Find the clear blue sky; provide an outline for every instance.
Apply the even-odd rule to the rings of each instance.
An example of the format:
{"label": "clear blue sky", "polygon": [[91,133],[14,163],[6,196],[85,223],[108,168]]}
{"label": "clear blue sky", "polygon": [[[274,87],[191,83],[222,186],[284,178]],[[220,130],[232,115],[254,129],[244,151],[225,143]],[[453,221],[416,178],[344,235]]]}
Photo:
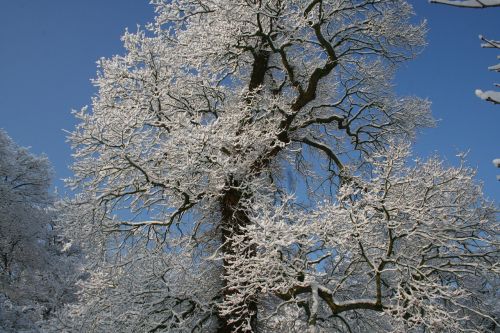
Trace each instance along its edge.
{"label": "clear blue sky", "polygon": [[[57,187],[63,186],[60,179],[72,175],[67,167],[71,162],[71,152],[62,129],[72,130],[76,123],[70,111],[88,104],[95,91],[90,82],[96,73],[95,60],[123,52],[120,37],[127,26],[133,32],[137,24],[143,25],[153,18],[153,9],[146,0],[91,0],[81,1],[59,0],[0,0],[0,128],[4,128],[18,144],[32,147],[33,152],[47,154],[55,168]],[[478,34],[500,39],[500,8],[481,10],[469,10],[429,4],[424,0],[411,0],[418,15],[416,20],[427,19],[429,27],[428,46],[418,58],[400,70],[396,82],[396,89],[401,93],[415,95],[430,99],[433,103],[433,115],[440,120],[437,128],[424,131],[418,138],[415,150],[417,155],[426,156],[438,153],[450,163],[456,163],[455,154],[469,150],[468,161],[471,166],[478,168],[479,177],[484,183],[487,197],[500,202],[500,183],[494,179],[500,171],[492,166],[492,159],[500,156],[500,107],[479,100],[473,93],[476,88],[487,90],[493,88],[491,83],[500,81],[500,75],[488,72],[487,67],[495,63],[497,52],[479,48]]]}

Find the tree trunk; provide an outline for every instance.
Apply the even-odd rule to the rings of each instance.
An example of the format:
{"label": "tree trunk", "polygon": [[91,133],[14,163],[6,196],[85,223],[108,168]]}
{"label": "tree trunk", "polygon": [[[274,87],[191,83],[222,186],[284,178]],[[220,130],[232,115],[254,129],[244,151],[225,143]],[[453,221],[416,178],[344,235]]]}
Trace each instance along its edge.
{"label": "tree trunk", "polygon": [[[231,184],[221,200],[221,207],[222,219],[221,223],[222,229],[222,252],[225,254],[235,254],[235,246],[231,237],[244,235],[244,227],[248,226],[251,222],[245,211],[240,204],[243,194],[237,182],[231,180]],[[248,298],[238,306],[247,307],[250,318],[239,318],[235,316],[219,316],[220,324],[218,331],[220,333],[241,332],[245,332],[246,330],[239,328],[247,322],[249,322],[253,332],[256,332],[257,306],[257,301],[251,298]],[[222,295],[223,299],[235,292],[226,288],[229,282],[224,277]],[[229,262],[224,259],[223,266],[224,276],[231,268]],[[254,255],[254,251],[250,248],[247,253],[243,253],[244,256],[250,256]]]}
{"label": "tree trunk", "polygon": [[[251,222],[245,211],[241,206],[241,200],[244,195],[240,187],[241,183],[238,180],[230,179],[226,185],[226,190],[221,200],[221,211],[222,219],[221,223],[222,237],[222,254],[235,254],[234,244],[231,237],[244,235],[244,227],[248,226]],[[238,318],[234,316],[225,316],[219,315],[220,325],[218,331],[219,333],[244,332],[240,328],[245,322],[249,322],[253,332],[256,332],[257,312],[257,300],[247,299],[240,305],[247,308],[250,314],[250,318]],[[249,84],[249,91],[252,91],[259,87],[264,81],[266,70],[267,72],[270,53],[267,51],[259,51],[254,54],[254,62],[251,76]],[[223,283],[222,300],[232,293],[232,292],[226,288],[228,280],[223,279]],[[231,269],[228,262],[224,258],[223,265],[223,272],[226,276],[227,269]],[[242,255],[253,256],[253,251],[251,248],[248,253]]]}

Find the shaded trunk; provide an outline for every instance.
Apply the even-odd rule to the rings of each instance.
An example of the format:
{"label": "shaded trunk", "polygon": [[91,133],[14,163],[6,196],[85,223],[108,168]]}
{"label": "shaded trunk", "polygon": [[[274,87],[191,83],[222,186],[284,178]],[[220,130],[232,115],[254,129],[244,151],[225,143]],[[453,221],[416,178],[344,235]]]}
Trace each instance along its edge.
{"label": "shaded trunk", "polygon": [[[235,246],[232,241],[232,236],[244,236],[244,228],[251,223],[250,219],[241,205],[241,200],[245,195],[249,197],[251,194],[244,194],[241,188],[241,183],[237,180],[229,179],[226,185],[226,189],[221,199],[221,221],[222,241],[223,245],[221,250],[223,254],[235,254]],[[219,315],[219,320],[220,324],[217,332],[222,333],[238,332],[243,330],[239,329],[245,322],[250,322],[253,331],[256,332],[257,304],[256,300],[246,299],[239,306],[248,308],[250,318],[239,318],[229,315],[225,316]],[[254,62],[251,76],[249,84],[249,90],[252,91],[259,87],[264,81],[265,75],[268,68],[268,63],[270,54],[266,51],[260,51],[254,55]],[[226,298],[234,292],[227,289],[228,281],[223,279],[222,299]],[[229,268],[231,269],[229,262],[224,258],[223,265],[224,276]],[[254,251],[250,248],[244,256],[252,256]]]}
{"label": "shaded trunk", "polygon": [[[231,255],[235,254],[235,244],[233,244],[233,236],[244,236],[245,232],[244,228],[250,224],[251,222],[245,210],[241,208],[240,202],[244,195],[236,181],[232,181],[221,201],[221,207],[222,219],[221,223],[222,229],[222,243],[223,241],[222,252],[225,254]],[[245,332],[240,327],[248,321],[254,332],[256,331],[257,307],[256,299],[248,298],[237,306],[248,308],[249,318],[240,318],[231,315],[225,316],[219,316],[220,322],[219,333],[240,332]],[[235,291],[227,289],[228,281],[224,279],[224,288],[221,295],[225,299]],[[224,258],[223,263],[224,274],[228,273],[227,269],[231,269],[230,263]],[[250,256],[254,255],[254,249],[249,249],[244,253],[239,254],[243,256]]]}

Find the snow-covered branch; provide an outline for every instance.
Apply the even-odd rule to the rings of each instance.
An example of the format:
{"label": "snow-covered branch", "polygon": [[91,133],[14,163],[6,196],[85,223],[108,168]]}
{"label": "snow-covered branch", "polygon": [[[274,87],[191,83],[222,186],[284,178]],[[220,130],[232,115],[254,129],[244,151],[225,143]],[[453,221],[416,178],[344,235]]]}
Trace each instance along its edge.
{"label": "snow-covered branch", "polygon": [[[335,202],[322,204],[308,213],[294,209],[293,199],[266,216],[258,215],[255,222],[245,235],[234,240],[240,250],[227,258],[232,268],[227,271],[232,282],[228,287],[236,291],[232,298],[226,299],[222,306],[224,311],[242,311],[234,300],[242,297],[269,298],[275,306],[281,307],[280,299],[286,302],[288,310],[293,303],[299,308],[308,308],[303,313],[305,322],[310,322],[317,301],[323,304],[314,316],[322,319],[313,321],[324,330],[334,327],[336,322],[327,319],[350,311],[367,310],[383,313],[377,317],[358,311],[358,317],[342,317],[357,331],[367,330],[375,319],[380,326],[372,331],[444,330],[458,332],[490,330],[498,325],[496,293],[500,250],[498,241],[499,231],[495,206],[483,201],[479,186],[472,181],[474,171],[465,167],[445,168],[439,160],[419,161],[413,166],[406,165],[409,149],[404,145],[394,147],[385,154],[376,156],[371,161],[375,167],[370,176],[343,186]],[[272,326],[287,320],[286,310],[277,309],[267,323]],[[254,249],[256,255],[248,257],[241,254],[249,248]]]}
{"label": "snow-covered branch", "polygon": [[[500,0],[431,0],[428,2],[433,3],[442,4],[466,8],[481,8],[496,7],[500,6]],[[483,100],[490,102],[494,104],[500,104],[500,92],[491,90],[485,91],[476,88],[475,92],[476,96]],[[480,45],[485,48],[493,48],[497,49],[500,48],[500,42],[494,40],[490,40],[481,35],[479,37],[484,43]],[[487,69],[497,72],[500,71],[500,64],[491,66]],[[495,86],[499,87],[499,84],[496,83]]]}
{"label": "snow-covered branch", "polygon": [[435,3],[449,5],[458,7],[473,8],[479,8],[496,7],[500,6],[500,1],[498,0],[430,0],[431,3]]}

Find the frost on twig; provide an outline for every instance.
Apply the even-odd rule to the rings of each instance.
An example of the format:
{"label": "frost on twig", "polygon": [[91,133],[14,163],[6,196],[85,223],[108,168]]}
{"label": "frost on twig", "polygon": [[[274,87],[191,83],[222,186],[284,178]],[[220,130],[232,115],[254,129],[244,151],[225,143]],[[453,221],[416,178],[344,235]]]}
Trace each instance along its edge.
{"label": "frost on twig", "polygon": [[[326,330],[345,324],[353,331],[374,331],[395,332],[421,330],[457,332],[491,330],[498,325],[498,300],[496,296],[499,252],[499,229],[495,217],[495,206],[482,201],[480,187],[472,182],[473,170],[466,167],[446,168],[440,160],[417,161],[412,167],[405,162],[408,152],[406,145],[401,145],[371,159],[374,167],[370,177],[355,177],[356,181],[342,187],[335,202],[322,204],[308,212],[295,209],[292,198],[279,208],[255,217],[256,221],[248,230],[245,237],[237,237],[234,242],[240,249],[227,259],[233,269],[228,270],[232,283],[228,286],[238,291],[234,297],[267,297],[273,299],[276,310],[268,320],[269,327],[282,327],[288,319],[285,309],[304,309],[309,324],[319,325]],[[231,299],[226,299],[223,305],[225,311],[241,311]],[[253,257],[242,256],[246,248],[253,248],[256,253]],[[367,316],[348,316],[350,310]],[[328,323],[317,318],[334,318]],[[370,311],[381,315],[369,316]]]}
{"label": "frost on twig", "polygon": [[[490,102],[494,104],[500,104],[500,92],[496,91],[484,91],[477,89],[475,92],[478,97],[486,101]],[[500,42],[498,41],[488,39],[481,35],[479,37],[484,43],[480,46],[484,48],[489,48],[500,49]],[[500,64],[499,64],[488,67],[489,70],[496,72],[500,72]],[[498,87],[500,85],[496,84],[494,85]]]}
{"label": "frost on twig", "polygon": [[500,92],[496,91],[483,91],[479,89],[476,89],[475,92],[476,96],[486,101],[490,102],[494,104],[500,104]]}
{"label": "frost on twig", "polygon": [[[428,2],[433,3],[442,4],[466,8],[481,8],[496,7],[500,6],[500,0],[431,0]],[[485,101],[490,102],[494,104],[500,104],[500,92],[496,91],[484,91],[480,89],[476,89],[475,92],[476,96]],[[484,43],[480,46],[486,48],[491,48],[500,49],[500,41],[491,40],[487,39],[481,35],[479,37]],[[500,64],[499,64],[488,67],[489,70],[498,72],[500,69]],[[498,87],[498,84],[493,84]]]}

